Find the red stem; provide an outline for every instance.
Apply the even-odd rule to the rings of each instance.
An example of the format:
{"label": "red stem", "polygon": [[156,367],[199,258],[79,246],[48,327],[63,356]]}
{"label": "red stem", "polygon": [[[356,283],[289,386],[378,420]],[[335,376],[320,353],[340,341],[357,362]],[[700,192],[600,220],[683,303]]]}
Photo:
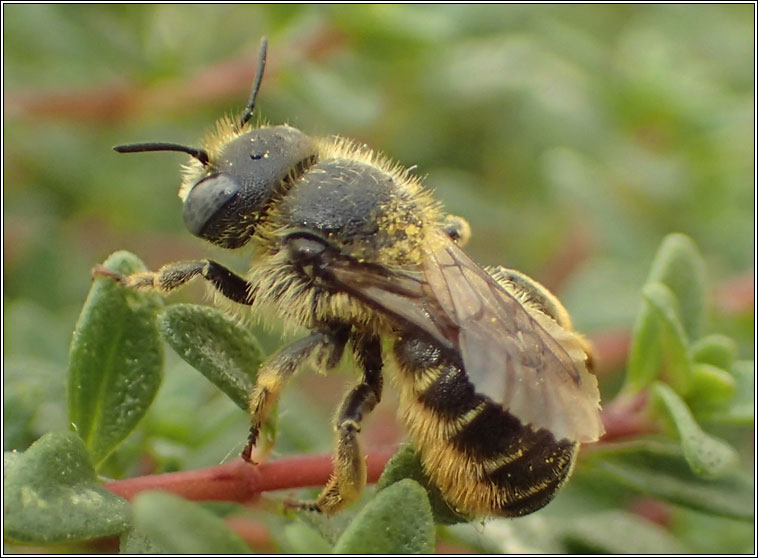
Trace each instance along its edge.
{"label": "red stem", "polygon": [[[130,500],[141,492],[151,490],[160,490],[174,493],[190,500],[215,500],[245,502],[255,498],[262,492],[325,485],[332,471],[332,464],[330,455],[309,455],[282,459],[256,465],[250,464],[238,459],[228,463],[199,470],[144,476],[108,482],[105,487],[116,494]],[[373,483],[379,478],[389,458],[393,455],[397,448],[393,447],[375,450],[367,456],[368,482]]]}
{"label": "red stem", "polygon": [[646,390],[635,393],[622,393],[605,406],[601,413],[601,417],[606,431],[600,442],[608,442],[652,432],[656,429],[650,419],[648,409],[648,394]]}
{"label": "red stem", "polygon": [[[246,502],[255,499],[262,492],[325,485],[332,472],[332,461],[328,454],[293,457],[252,465],[240,459],[224,464],[199,470],[143,476],[105,483],[106,488],[118,495],[130,500],[142,491],[159,490],[170,492],[195,501],[213,500]],[[647,395],[643,392],[630,396],[623,396],[610,403],[602,413],[606,431],[603,441],[609,441],[651,431],[652,426],[645,415]],[[375,450],[367,456],[368,483],[373,483],[377,481],[387,462],[398,448],[388,447]]]}
{"label": "red stem", "polygon": [[[210,500],[248,502],[257,498],[262,492],[325,485],[332,472],[331,456],[322,454],[286,458],[256,465],[237,459],[228,463],[199,470],[137,477],[129,479],[108,482],[104,486],[117,495],[130,500],[143,491],[158,490],[170,492],[190,500],[201,501]],[[647,397],[643,392],[632,395],[624,395],[611,402],[602,413],[606,431],[602,442],[650,431],[650,426],[644,415]],[[268,551],[273,549],[273,543],[267,527],[259,521],[241,517],[231,517],[226,520],[229,527],[241,536],[253,549]],[[397,447],[385,447],[373,451],[367,455],[367,481],[372,484],[377,481],[390,457],[395,453]],[[464,549],[445,543],[438,543],[437,553],[460,553]]]}

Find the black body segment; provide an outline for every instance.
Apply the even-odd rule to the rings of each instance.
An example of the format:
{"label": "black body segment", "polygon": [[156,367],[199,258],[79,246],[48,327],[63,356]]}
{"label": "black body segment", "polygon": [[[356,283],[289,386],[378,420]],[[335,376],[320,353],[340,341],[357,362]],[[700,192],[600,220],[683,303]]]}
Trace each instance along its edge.
{"label": "black body segment", "polygon": [[294,227],[302,227],[318,231],[327,235],[336,234],[345,239],[361,238],[376,234],[378,230],[377,215],[390,201],[393,188],[392,178],[380,170],[361,162],[347,159],[331,159],[316,163],[298,183],[292,192],[292,196],[284,200],[281,207],[284,220]]}
{"label": "black body segment", "polygon": [[577,444],[567,440],[557,441],[549,431],[525,425],[501,406],[475,391],[460,364],[433,345],[413,338],[396,342],[393,353],[401,376],[399,383],[410,380],[414,387],[401,390],[402,412],[427,474],[441,489],[452,508],[460,512],[514,517],[531,513],[547,504],[566,480],[573,467]]}
{"label": "black body segment", "polygon": [[483,399],[476,396],[473,387],[468,381],[460,368],[452,364],[447,364],[439,369],[439,374],[434,382],[429,385],[419,396],[419,402],[426,408],[436,413],[441,417],[448,420],[453,420],[472,411],[481,405]]}

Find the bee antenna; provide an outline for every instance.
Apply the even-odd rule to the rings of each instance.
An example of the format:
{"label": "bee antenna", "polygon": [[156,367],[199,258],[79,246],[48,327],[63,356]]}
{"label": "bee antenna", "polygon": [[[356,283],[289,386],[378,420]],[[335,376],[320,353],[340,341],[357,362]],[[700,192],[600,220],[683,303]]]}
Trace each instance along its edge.
{"label": "bee antenna", "polygon": [[261,84],[265,66],[267,50],[267,41],[266,37],[262,37],[259,53],[257,72],[249,100],[245,109],[240,118],[239,127],[241,128],[251,119],[254,109],[256,100]]}
{"label": "bee antenna", "polygon": [[154,151],[170,151],[186,153],[198,160],[203,166],[207,166],[210,160],[209,154],[206,150],[199,148],[195,148],[178,144],[161,142],[149,142],[147,143],[141,143],[122,145],[118,145],[113,148],[116,152],[123,153],[151,152]]}

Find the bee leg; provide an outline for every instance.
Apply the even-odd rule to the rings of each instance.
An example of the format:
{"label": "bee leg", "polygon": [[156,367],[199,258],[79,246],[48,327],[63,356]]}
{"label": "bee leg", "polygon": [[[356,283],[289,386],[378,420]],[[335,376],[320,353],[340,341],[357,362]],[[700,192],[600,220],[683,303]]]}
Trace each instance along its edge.
{"label": "bee leg", "polygon": [[308,336],[289,345],[280,350],[263,364],[258,373],[255,386],[250,396],[249,405],[251,424],[247,444],[242,453],[242,458],[249,462],[261,428],[265,422],[282,389],[300,365],[311,356],[318,354],[320,361],[327,370],[336,366],[342,355],[348,336],[349,330],[348,326],[334,326],[333,328],[315,331]]}
{"label": "bee leg", "polygon": [[239,276],[220,264],[211,260],[197,260],[191,261],[176,262],[164,265],[156,272],[140,272],[127,275],[122,275],[111,271],[101,266],[96,266],[93,270],[93,276],[101,275],[112,278],[127,287],[139,290],[156,290],[167,293],[185,284],[194,277],[199,275],[212,283],[217,290],[232,301],[247,305],[252,304],[252,285]]}
{"label": "bee leg", "polygon": [[333,514],[353,502],[359,497],[365,487],[367,475],[366,462],[361,447],[359,435],[363,418],[371,412],[381,398],[382,384],[382,363],[380,342],[376,337],[357,341],[356,355],[364,370],[362,382],[349,391],[343,400],[335,420],[336,448],[333,456],[334,470],[328,483],[315,501],[297,502],[288,502],[288,507]]}
{"label": "bee leg", "polygon": [[490,274],[510,293],[523,303],[535,308],[555,320],[562,328],[572,332],[576,340],[581,346],[586,356],[586,365],[591,372],[594,368],[595,364],[593,355],[594,351],[591,343],[585,337],[574,331],[572,321],[568,312],[556,296],[544,286],[532,278],[521,272],[500,266],[496,266]]}

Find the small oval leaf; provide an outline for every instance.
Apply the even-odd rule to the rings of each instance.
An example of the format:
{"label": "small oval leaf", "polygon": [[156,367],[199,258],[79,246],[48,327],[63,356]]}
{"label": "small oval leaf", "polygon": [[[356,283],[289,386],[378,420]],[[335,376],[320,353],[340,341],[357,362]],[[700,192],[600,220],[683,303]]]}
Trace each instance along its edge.
{"label": "small oval leaf", "polygon": [[676,233],[666,236],[656,254],[643,293],[643,305],[635,323],[629,355],[626,384],[630,390],[639,390],[653,382],[660,375],[662,358],[665,352],[673,362],[669,362],[670,379],[679,393],[685,393],[689,386],[689,374],[686,364],[689,360],[687,340],[698,337],[705,321],[706,283],[705,265],[694,242],[685,235]]}
{"label": "small oval leaf", "polygon": [[636,392],[647,386],[659,377],[661,370],[661,362],[663,354],[663,348],[661,338],[659,321],[656,314],[649,303],[643,299],[642,305],[634,325],[628,360],[626,380],[626,388]]}
{"label": "small oval leaf", "polygon": [[338,540],[333,550],[334,554],[414,554],[434,552],[435,528],[427,493],[421,485],[410,479],[404,479],[380,491],[356,516]]}
{"label": "small oval leaf", "polygon": [[212,307],[188,304],[171,305],[161,313],[158,320],[158,326],[163,337],[172,348],[189,364],[199,371],[217,386],[243,410],[248,411],[248,399],[254,385],[257,372],[262,356],[262,352],[256,339],[250,331],[240,326],[237,322]]}
{"label": "small oval leaf", "polygon": [[660,283],[648,283],[643,288],[643,297],[658,320],[663,343],[663,353],[667,356],[666,376],[668,381],[679,393],[686,394],[691,387],[692,365],[688,350],[688,340],[679,318],[677,301],[671,291],[664,285]]}
{"label": "small oval leaf", "polygon": [[283,530],[287,545],[287,550],[293,554],[326,554],[331,552],[331,546],[327,540],[313,527],[301,522],[294,522],[286,525]]}
{"label": "small oval leaf", "polygon": [[164,492],[143,492],[136,497],[133,504],[135,531],[133,544],[153,549],[166,554],[247,554],[251,551],[242,538],[231,530],[221,519],[197,504]]}
{"label": "small oval leaf", "polygon": [[714,422],[744,425],[752,425],[754,421],[755,402],[754,398],[755,390],[755,366],[754,361],[735,361],[730,369],[731,375],[735,381],[734,395],[728,400],[719,405],[713,406],[707,410],[701,410],[699,416],[709,421]]}
{"label": "small oval leaf", "polygon": [[[99,465],[115,447],[130,433],[144,414],[155,396],[162,378],[163,347],[156,328],[155,316],[163,301],[159,295],[127,289],[110,278],[98,277],[94,281],[77,323],[71,344],[68,377],[68,412],[72,426],[85,442],[95,464]],[[105,268],[121,274],[128,274],[145,270],[143,263],[129,252],[115,252],[104,263]]]}
{"label": "small oval leaf", "polygon": [[737,355],[737,343],[732,339],[724,335],[717,334],[713,334],[702,337],[691,345],[691,350],[694,361],[709,364],[725,370],[729,370]]}
{"label": "small oval leaf", "polygon": [[143,535],[131,528],[129,531],[121,535],[119,547],[119,554],[126,555],[131,555],[148,554],[153,555],[160,554],[160,549],[154,545],[152,541]]}
{"label": "small oval leaf", "polygon": [[735,394],[736,382],[733,376],[726,371],[716,366],[704,363],[694,363],[693,370],[692,386],[687,399],[689,404],[701,406],[710,406],[714,404],[728,400]]}
{"label": "small oval leaf", "polygon": [[699,426],[693,417],[684,401],[668,385],[658,382],[653,387],[653,392],[663,404],[676,425],[681,441],[685,457],[696,474],[706,478],[719,478],[735,470],[739,461],[736,450],[724,441],[706,434]]}
{"label": "small oval leaf", "polygon": [[681,320],[684,330],[689,338],[698,338],[703,328],[705,320],[705,307],[707,292],[706,270],[704,261],[692,239],[682,233],[674,233],[665,237],[655,256],[647,282],[657,282],[666,285],[671,291],[679,304]]}
{"label": "small oval leaf", "polygon": [[427,491],[433,514],[435,523],[447,525],[471,521],[470,519],[454,511],[444,499],[441,492],[437,486],[433,484],[423,470],[421,462],[417,453],[411,444],[404,444],[387,463],[381,476],[377,482],[377,489],[382,490],[395,483],[407,478],[414,480],[423,486]]}
{"label": "small oval leaf", "polygon": [[22,453],[11,453],[13,457],[4,459],[6,469],[3,486],[4,504],[4,536],[14,541],[32,544],[46,544],[78,541],[123,533],[131,527],[129,503],[107,490],[98,481],[83,442],[76,434],[69,432],[54,432],[45,435]]}

